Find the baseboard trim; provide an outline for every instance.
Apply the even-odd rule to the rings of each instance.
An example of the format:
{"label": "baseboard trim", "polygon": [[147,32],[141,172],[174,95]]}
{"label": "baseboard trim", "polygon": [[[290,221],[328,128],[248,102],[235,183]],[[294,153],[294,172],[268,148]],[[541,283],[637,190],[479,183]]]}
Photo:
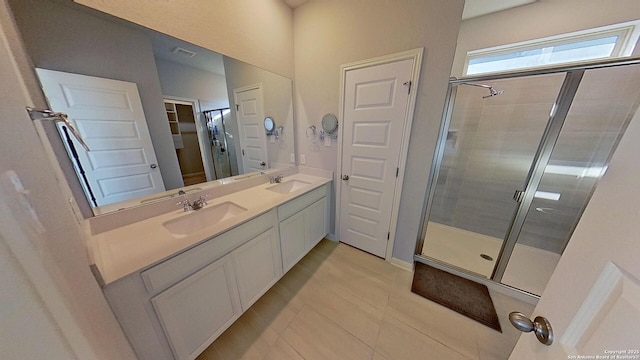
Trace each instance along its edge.
{"label": "baseboard trim", "polygon": [[337,242],[337,240],[334,234],[333,233],[329,233],[324,237],[327,239],[332,241]]}
{"label": "baseboard trim", "polygon": [[404,270],[411,272],[413,271],[414,264],[409,262],[404,261],[400,259],[393,257],[391,257],[388,261],[393,265],[398,267]]}

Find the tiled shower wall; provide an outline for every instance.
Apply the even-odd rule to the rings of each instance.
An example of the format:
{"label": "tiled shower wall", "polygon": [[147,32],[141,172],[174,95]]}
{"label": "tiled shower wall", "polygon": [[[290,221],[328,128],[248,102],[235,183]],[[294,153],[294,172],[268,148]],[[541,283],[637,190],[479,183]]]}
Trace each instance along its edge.
{"label": "tiled shower wall", "polygon": [[[516,190],[523,189],[527,175],[564,78],[564,73],[483,82],[505,92],[500,95],[484,99],[489,90],[459,84],[429,220],[451,226],[502,239],[506,235],[517,204],[512,198]],[[637,65],[586,71],[550,161],[555,168],[584,169],[602,167],[640,99],[640,72]],[[520,243],[561,254],[598,177],[545,173],[539,191],[561,194],[558,201],[535,198],[520,236]]]}

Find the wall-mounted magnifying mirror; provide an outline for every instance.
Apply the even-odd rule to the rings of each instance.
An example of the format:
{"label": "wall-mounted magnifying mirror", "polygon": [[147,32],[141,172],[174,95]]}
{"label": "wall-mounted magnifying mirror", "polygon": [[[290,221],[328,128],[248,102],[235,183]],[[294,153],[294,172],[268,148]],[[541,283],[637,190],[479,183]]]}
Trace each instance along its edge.
{"label": "wall-mounted magnifying mirror", "polygon": [[265,117],[264,122],[264,126],[267,135],[272,135],[274,134],[275,124],[274,120],[270,117]]}
{"label": "wall-mounted magnifying mirror", "polygon": [[338,123],[337,118],[335,115],[331,114],[325,114],[323,117],[321,122],[323,130],[326,135],[330,135],[333,138],[335,138],[335,133],[338,127]]}

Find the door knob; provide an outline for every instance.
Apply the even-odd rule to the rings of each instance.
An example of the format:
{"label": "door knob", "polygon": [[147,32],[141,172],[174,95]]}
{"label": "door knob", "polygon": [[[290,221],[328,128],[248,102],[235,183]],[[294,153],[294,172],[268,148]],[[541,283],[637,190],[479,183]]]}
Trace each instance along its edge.
{"label": "door knob", "polygon": [[262,167],[265,167],[266,165],[266,164],[264,161],[260,163],[261,168]]}
{"label": "door knob", "polygon": [[512,325],[517,329],[523,332],[533,332],[540,343],[548,346],[553,343],[553,332],[550,324],[548,320],[542,316],[538,316],[532,321],[525,315],[519,312],[511,312],[509,315],[509,319]]}
{"label": "door knob", "polygon": [[349,180],[349,176],[347,175],[343,175],[342,178],[342,180]]}
{"label": "door knob", "polygon": [[157,168],[157,165],[156,164],[152,164],[151,163],[150,168],[153,169]]}

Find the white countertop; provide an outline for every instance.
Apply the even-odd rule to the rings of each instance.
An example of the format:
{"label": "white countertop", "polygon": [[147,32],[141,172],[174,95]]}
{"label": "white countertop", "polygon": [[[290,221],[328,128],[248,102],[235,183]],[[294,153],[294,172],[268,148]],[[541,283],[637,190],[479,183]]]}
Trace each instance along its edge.
{"label": "white countertop", "polygon": [[162,224],[166,221],[186,215],[182,208],[131,224],[90,236],[88,247],[91,256],[105,284],[108,284],[146,267],[159,262],[171,256],[232,228],[244,222],[331,181],[333,179],[299,173],[290,176],[286,176],[283,181],[297,180],[310,183],[304,187],[291,193],[282,194],[267,190],[272,184],[263,184],[212,199],[208,198],[206,208],[229,201],[247,209],[242,213],[213,225],[198,230],[188,235],[175,235],[169,232]]}

